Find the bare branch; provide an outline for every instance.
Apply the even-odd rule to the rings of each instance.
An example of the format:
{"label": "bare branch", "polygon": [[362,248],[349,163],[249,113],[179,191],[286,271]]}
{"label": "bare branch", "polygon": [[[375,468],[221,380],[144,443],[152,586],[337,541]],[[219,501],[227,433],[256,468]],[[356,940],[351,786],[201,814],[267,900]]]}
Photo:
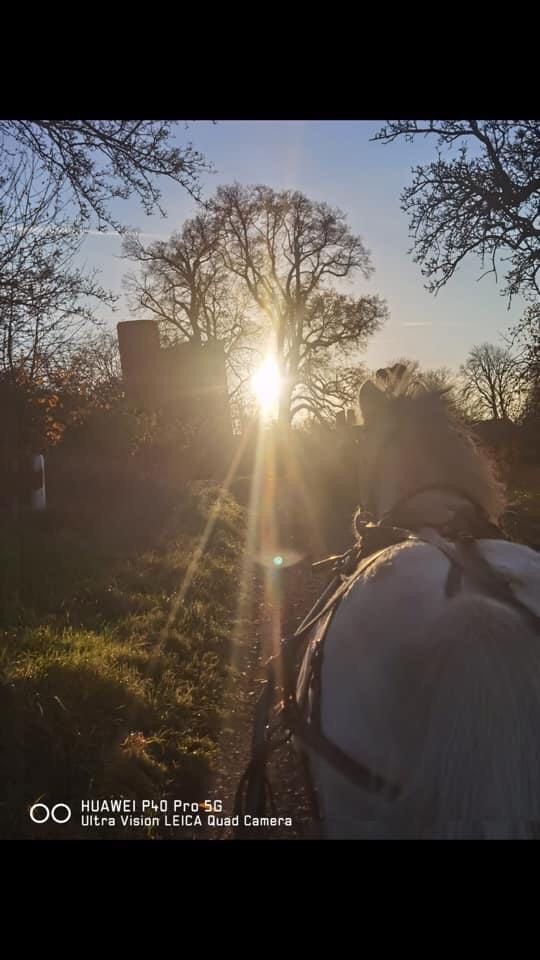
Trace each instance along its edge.
{"label": "bare branch", "polygon": [[18,147],[33,157],[41,173],[59,190],[75,204],[83,222],[95,217],[99,230],[108,225],[120,231],[124,229],[110,209],[111,201],[136,196],[148,215],[157,210],[164,216],[158,184],[162,178],[174,181],[196,199],[200,196],[199,175],[210,167],[201,155],[191,144],[181,147],[175,144],[173,137],[179,122],[144,120],[0,120],[0,135],[14,140]]}
{"label": "bare branch", "polygon": [[[502,292],[511,298],[518,293],[535,300],[539,294],[540,244],[540,122],[525,120],[479,120],[423,121],[400,120],[388,122],[372,139],[390,144],[400,137],[410,142],[417,136],[434,136],[438,149],[437,158],[433,162],[413,169],[413,182],[402,192],[402,209],[409,214],[414,259],[420,266],[430,291],[436,293],[446,284],[469,252],[478,257],[483,265],[489,259],[492,267],[481,276],[494,272],[497,280],[497,262],[504,258],[509,264],[505,277],[506,285]],[[447,159],[450,150],[455,150],[455,156]],[[445,157],[441,152],[442,147],[446,148]]]}

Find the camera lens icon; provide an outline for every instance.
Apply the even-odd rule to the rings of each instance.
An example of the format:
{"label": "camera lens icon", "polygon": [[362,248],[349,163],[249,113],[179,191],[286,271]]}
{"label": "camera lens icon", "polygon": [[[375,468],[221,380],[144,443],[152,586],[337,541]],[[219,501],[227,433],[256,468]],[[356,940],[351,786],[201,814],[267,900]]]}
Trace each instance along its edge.
{"label": "camera lens icon", "polygon": [[67,823],[71,819],[72,813],[71,809],[66,803],[57,803],[51,809],[44,803],[38,802],[31,806],[29,812],[30,819],[37,824],[41,824],[46,823],[50,818],[54,823],[61,824]]}

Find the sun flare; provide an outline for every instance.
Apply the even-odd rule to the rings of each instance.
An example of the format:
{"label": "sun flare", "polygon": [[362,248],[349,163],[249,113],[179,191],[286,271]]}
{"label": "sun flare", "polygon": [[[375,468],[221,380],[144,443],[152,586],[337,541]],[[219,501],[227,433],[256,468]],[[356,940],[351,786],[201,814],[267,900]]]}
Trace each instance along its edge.
{"label": "sun flare", "polygon": [[261,413],[266,416],[276,416],[281,387],[281,379],[279,369],[276,361],[272,356],[268,356],[252,377],[252,388],[258,403]]}

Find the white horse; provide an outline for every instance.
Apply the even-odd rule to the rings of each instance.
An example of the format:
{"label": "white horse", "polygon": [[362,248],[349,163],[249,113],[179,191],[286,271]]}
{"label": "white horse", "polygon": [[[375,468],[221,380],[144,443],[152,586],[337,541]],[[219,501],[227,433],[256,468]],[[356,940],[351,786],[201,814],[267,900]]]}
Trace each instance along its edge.
{"label": "white horse", "polygon": [[[504,601],[451,561],[455,546],[443,533],[458,511],[478,505],[495,526],[504,510],[504,495],[488,460],[465,431],[458,426],[440,392],[396,396],[368,381],[361,389],[359,399],[365,427],[363,486],[360,495],[378,521],[398,508],[399,526],[414,530],[418,537],[381,550],[360,577],[351,579],[351,585],[332,616],[322,649],[318,705],[322,735],[350,758],[401,788],[396,798],[360,787],[316,749],[306,751],[325,838],[526,838],[535,836],[540,824],[540,636],[534,618],[540,616],[540,554],[526,546],[487,536],[477,540],[478,553],[506,582],[523,609]],[[449,590],[453,568],[458,580]]]}

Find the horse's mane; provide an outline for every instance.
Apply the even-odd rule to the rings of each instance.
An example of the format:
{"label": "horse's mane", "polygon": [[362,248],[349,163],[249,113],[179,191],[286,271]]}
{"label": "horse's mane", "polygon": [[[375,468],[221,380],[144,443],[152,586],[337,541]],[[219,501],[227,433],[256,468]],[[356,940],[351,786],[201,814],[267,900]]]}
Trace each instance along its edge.
{"label": "horse's mane", "polygon": [[391,399],[393,419],[400,425],[399,435],[410,450],[417,449],[425,454],[445,482],[461,488],[483,507],[492,520],[498,521],[505,508],[505,494],[503,485],[498,478],[496,465],[462,419],[453,404],[448,389],[427,388],[420,377],[414,375],[401,363],[393,367],[377,371],[376,380]]}

